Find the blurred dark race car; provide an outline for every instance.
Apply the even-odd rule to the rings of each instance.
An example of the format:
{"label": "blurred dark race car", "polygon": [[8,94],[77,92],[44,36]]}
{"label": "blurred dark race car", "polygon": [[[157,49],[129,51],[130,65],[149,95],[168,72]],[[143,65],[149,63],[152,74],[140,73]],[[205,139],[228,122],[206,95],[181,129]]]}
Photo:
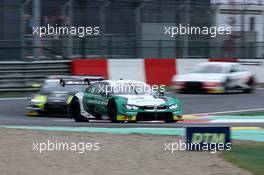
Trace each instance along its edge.
{"label": "blurred dark race car", "polygon": [[[46,116],[50,115],[54,116],[68,116],[68,107],[73,97],[77,92],[82,91],[88,86],[92,83],[105,79],[101,76],[49,76],[44,82],[42,87],[39,92],[33,95],[28,103],[29,103],[26,108],[27,112],[25,113],[29,116]],[[63,82],[62,80],[63,77]]]}

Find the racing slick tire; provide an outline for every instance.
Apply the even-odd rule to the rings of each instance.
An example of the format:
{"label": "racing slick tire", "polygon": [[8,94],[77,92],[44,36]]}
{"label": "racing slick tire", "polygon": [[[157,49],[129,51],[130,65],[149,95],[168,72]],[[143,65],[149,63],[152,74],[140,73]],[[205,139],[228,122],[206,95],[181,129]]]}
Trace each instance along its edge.
{"label": "racing slick tire", "polygon": [[252,93],[254,91],[255,81],[253,77],[250,77],[247,83],[247,85],[250,87],[248,88],[243,89],[243,92],[246,93]]}
{"label": "racing slick tire", "polygon": [[109,118],[111,122],[115,123],[119,122],[121,122],[117,120],[117,106],[115,102],[116,101],[111,100],[113,101],[110,101],[108,105],[108,110],[107,108],[108,112]]}
{"label": "racing slick tire", "polygon": [[173,115],[166,117],[164,120],[165,123],[172,123],[177,122],[173,119]]}
{"label": "racing slick tire", "polygon": [[227,78],[223,84],[224,89],[224,93],[228,93],[229,89],[230,91],[231,89],[229,86],[231,80],[228,78]]}
{"label": "racing slick tire", "polygon": [[72,117],[75,121],[76,122],[88,122],[89,120],[82,115],[81,116],[81,111],[80,104],[78,99],[76,99],[72,102],[70,110],[71,119]]}

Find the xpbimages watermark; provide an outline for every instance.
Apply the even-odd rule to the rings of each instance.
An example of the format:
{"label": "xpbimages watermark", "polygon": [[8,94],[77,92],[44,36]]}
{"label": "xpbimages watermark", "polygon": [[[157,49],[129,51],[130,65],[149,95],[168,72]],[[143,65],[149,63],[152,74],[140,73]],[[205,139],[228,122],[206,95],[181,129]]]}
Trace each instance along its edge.
{"label": "xpbimages watermark", "polygon": [[202,145],[198,143],[188,142],[186,143],[181,140],[178,142],[168,142],[164,143],[164,150],[170,153],[174,153],[176,151],[185,151],[189,150],[196,151],[209,151],[209,152],[214,154],[215,153],[218,151],[230,151],[232,148],[232,143],[206,143],[202,144]]}
{"label": "xpbimages watermark", "polygon": [[148,95],[152,95],[159,92],[160,93],[165,93],[166,89],[165,90],[165,85],[153,85],[151,86],[141,82],[135,83],[129,82],[131,83],[116,83],[116,85],[115,86],[111,85],[99,85],[99,93],[105,93],[106,95],[113,94],[129,94]]}
{"label": "xpbimages watermark", "polygon": [[46,36],[46,35],[50,36],[59,35],[57,36],[64,35],[71,35],[81,37],[89,36],[93,36],[100,35],[100,27],[96,26],[85,26],[87,27],[81,26],[77,27],[73,26],[67,27],[69,26],[58,26],[57,24],[53,26],[53,25],[46,24],[48,25],[46,26],[40,26],[32,27],[33,31],[32,33],[33,35],[37,35],[40,37]]}
{"label": "xpbimages watermark", "polygon": [[230,30],[233,28],[229,27],[218,27],[210,26],[212,27],[202,26],[204,27],[196,26],[190,26],[190,24],[180,24],[176,26],[165,26],[164,29],[164,33],[165,35],[169,35],[170,37],[174,37],[178,35],[207,35],[213,38],[217,36],[218,35],[229,35],[233,32]]}
{"label": "xpbimages watermark", "polygon": [[38,142],[33,142],[32,145],[32,150],[40,153],[56,151],[69,151],[76,152],[81,154],[90,151],[99,151],[100,149],[100,143],[96,142],[95,143],[87,142],[69,142],[54,140],[56,141],[46,140],[48,141]]}

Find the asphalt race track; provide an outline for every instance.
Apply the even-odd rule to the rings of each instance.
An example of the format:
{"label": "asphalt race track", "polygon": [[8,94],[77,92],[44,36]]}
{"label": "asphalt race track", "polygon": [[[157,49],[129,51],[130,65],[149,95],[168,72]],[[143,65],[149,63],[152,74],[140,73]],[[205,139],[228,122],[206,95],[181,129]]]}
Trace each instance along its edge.
{"label": "asphalt race track", "polygon": [[[28,99],[24,98],[19,98],[15,99],[0,99],[0,125],[15,125],[38,126],[60,126],[83,127],[107,127],[111,128],[118,127],[165,127],[170,128],[192,126],[258,126],[263,127],[264,123],[256,123],[252,122],[248,123],[185,123],[184,122],[178,123],[174,123],[168,124],[160,122],[156,122],[122,123],[111,123],[108,121],[94,121],[87,123],[77,123],[70,119],[65,118],[49,117],[31,117],[25,116],[25,106]],[[228,113],[231,111],[258,109],[264,108],[264,89],[258,89],[252,94],[240,94],[236,93],[230,94],[168,94],[177,97],[182,101],[185,113],[186,114],[211,113],[218,112],[224,112]]]}

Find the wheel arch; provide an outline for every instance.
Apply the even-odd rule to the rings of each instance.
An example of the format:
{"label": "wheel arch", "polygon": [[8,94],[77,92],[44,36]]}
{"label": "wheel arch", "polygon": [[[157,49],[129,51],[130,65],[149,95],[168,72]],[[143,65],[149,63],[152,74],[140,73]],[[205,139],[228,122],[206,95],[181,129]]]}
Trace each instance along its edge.
{"label": "wheel arch", "polygon": [[107,109],[109,109],[109,105],[114,102],[116,105],[116,106],[118,113],[122,111],[122,110],[121,106],[127,102],[127,99],[122,97],[115,96],[111,98],[110,98],[107,105]]}
{"label": "wheel arch", "polygon": [[109,108],[110,104],[114,102],[115,104],[116,102],[115,98],[110,98],[107,105],[107,110]]}

